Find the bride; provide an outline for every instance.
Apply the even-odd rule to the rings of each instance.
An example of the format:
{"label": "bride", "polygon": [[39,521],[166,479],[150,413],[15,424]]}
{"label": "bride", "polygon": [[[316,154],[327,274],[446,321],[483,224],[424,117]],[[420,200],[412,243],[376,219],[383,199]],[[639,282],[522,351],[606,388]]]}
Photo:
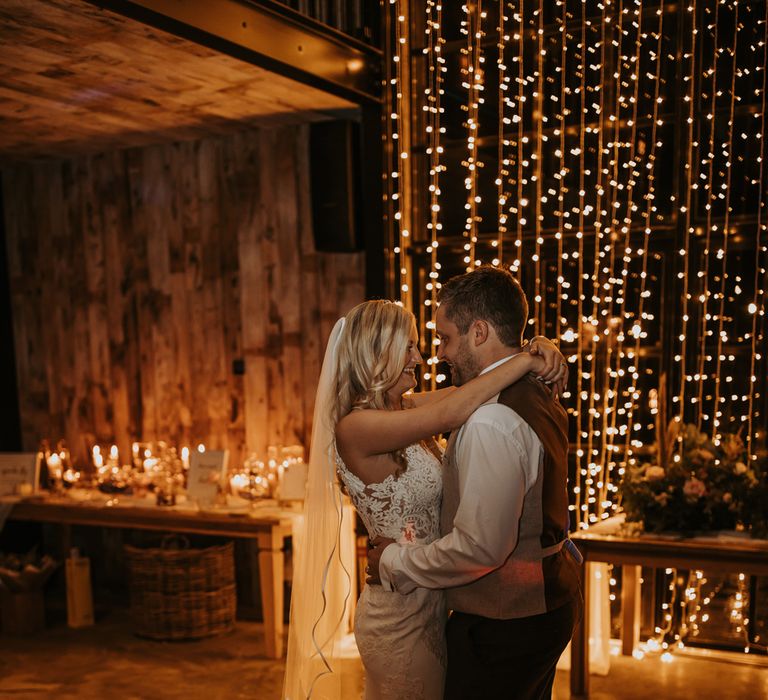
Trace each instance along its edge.
{"label": "bride", "polygon": [[[382,536],[404,543],[426,544],[438,538],[442,487],[440,453],[432,436],[459,428],[478,406],[531,371],[548,381],[556,376],[562,357],[548,341],[538,342],[536,351],[520,353],[502,365],[460,386],[408,395],[416,386],[415,368],[421,363],[414,315],[392,301],[368,301],[357,306],[335,325],[328,344],[317,393],[304,518],[294,537],[297,544],[284,695],[288,700],[341,698],[338,650],[353,581],[339,551],[344,514],[342,489],[348,493],[371,538]],[[446,614],[442,590],[418,589],[406,596],[365,585],[355,611],[354,633],[365,671],[365,700],[415,699],[442,700],[446,658],[444,630]]]}

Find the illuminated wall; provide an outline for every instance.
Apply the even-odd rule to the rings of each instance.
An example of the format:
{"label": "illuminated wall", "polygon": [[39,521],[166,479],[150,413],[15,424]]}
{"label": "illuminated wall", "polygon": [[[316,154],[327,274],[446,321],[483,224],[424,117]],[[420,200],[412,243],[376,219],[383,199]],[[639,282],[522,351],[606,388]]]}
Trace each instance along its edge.
{"label": "illuminated wall", "polygon": [[616,505],[616,483],[628,461],[655,459],[649,448],[671,420],[695,423],[714,437],[740,430],[754,458],[764,442],[766,365],[764,354],[766,251],[765,105],[766,2],[701,0],[673,3],[662,0],[536,1],[454,3],[390,1],[388,17],[388,220],[391,228],[390,277],[392,289],[421,319],[428,362],[424,380],[435,387],[447,379],[436,362],[431,325],[440,281],[485,262],[506,267],[518,275],[531,300],[530,331],[558,339],[571,364],[571,379],[566,402],[572,417],[574,507],[583,526],[608,516]]}

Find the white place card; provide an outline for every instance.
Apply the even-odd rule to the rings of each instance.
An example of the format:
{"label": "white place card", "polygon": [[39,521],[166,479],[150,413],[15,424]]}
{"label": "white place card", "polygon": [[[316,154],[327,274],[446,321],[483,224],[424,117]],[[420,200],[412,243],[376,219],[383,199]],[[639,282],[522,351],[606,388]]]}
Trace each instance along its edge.
{"label": "white place card", "polygon": [[39,456],[35,453],[0,453],[0,496],[17,495],[29,495],[37,490],[39,479]]}
{"label": "white place card", "polygon": [[211,505],[215,503],[220,484],[225,477],[228,459],[228,450],[207,450],[202,453],[196,450],[190,454],[190,464],[187,479],[187,497],[201,505]]}

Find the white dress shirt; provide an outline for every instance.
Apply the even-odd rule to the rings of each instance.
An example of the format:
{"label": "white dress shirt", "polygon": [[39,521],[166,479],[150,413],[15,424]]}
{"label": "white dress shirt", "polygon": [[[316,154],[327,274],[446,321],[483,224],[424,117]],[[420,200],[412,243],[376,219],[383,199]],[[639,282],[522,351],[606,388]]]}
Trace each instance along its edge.
{"label": "white dress shirt", "polygon": [[[458,431],[455,446],[459,476],[460,504],[450,533],[428,545],[389,545],[381,555],[379,573],[384,589],[406,594],[418,587],[431,588],[447,588],[467,584],[500,567],[516,547],[518,539],[518,527],[523,507],[524,496],[537,480],[543,455],[542,444],[532,428],[511,409],[497,402],[498,395],[477,409]],[[511,356],[486,367],[484,373],[508,360]]]}

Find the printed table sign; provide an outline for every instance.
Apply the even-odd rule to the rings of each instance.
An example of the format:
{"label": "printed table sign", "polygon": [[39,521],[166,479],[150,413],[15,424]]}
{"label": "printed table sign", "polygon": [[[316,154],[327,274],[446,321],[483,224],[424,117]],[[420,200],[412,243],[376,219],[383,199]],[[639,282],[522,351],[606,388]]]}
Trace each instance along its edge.
{"label": "printed table sign", "polygon": [[196,450],[190,454],[190,464],[187,479],[187,493],[189,498],[201,505],[211,505],[215,503],[219,487],[225,477],[228,459],[228,450],[207,450],[202,453]]}
{"label": "printed table sign", "polygon": [[39,475],[39,456],[34,453],[0,453],[0,496],[17,495],[29,495],[37,490]]}

